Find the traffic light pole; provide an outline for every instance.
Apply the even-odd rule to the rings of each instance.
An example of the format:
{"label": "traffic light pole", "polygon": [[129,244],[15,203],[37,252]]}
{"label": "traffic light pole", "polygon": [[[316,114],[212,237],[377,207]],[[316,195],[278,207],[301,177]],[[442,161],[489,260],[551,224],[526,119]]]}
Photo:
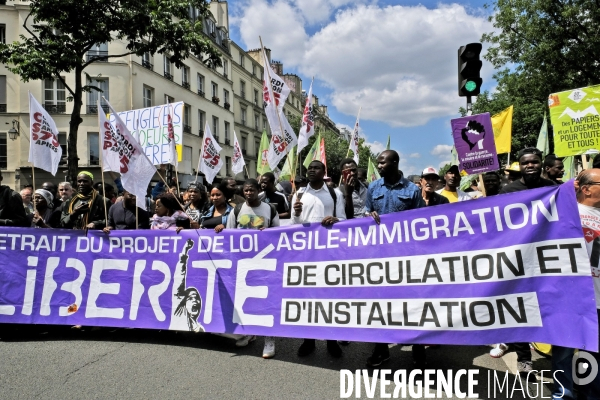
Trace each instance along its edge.
{"label": "traffic light pole", "polygon": [[473,115],[472,114],[472,96],[466,96],[467,102],[466,111],[467,109],[467,116]]}

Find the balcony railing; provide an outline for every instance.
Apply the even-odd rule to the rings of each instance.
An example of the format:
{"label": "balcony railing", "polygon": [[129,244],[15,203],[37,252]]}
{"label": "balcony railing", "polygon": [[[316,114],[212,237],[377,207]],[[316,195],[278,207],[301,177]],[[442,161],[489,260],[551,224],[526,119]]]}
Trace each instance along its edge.
{"label": "balcony railing", "polygon": [[[98,109],[97,105],[87,105],[87,113],[90,114],[96,114],[98,113]],[[101,105],[101,107],[105,113],[109,113],[110,111],[108,105]]]}
{"label": "balcony railing", "polygon": [[189,90],[190,88],[190,83],[188,82],[182,82],[182,87]]}
{"label": "balcony railing", "polygon": [[226,145],[230,145],[230,139],[225,139],[225,143]]}
{"label": "balcony railing", "polygon": [[46,111],[47,111],[51,114],[65,113],[66,111],[66,104],[58,104],[44,103],[44,107]]}
{"label": "balcony railing", "polygon": [[146,60],[142,60],[142,66],[150,70],[153,70],[153,64]]}
{"label": "balcony railing", "polygon": [[190,133],[191,135],[192,129],[190,125],[185,125],[184,123],[183,127],[183,131],[187,133]]}
{"label": "balcony railing", "polygon": [[245,91],[241,91],[241,93],[240,94],[243,99],[245,99],[246,98],[245,93]]}
{"label": "balcony railing", "polygon": [[0,104],[0,113],[6,113],[7,111],[7,104]]}
{"label": "balcony railing", "polygon": [[102,62],[107,62],[108,51],[90,50],[89,50],[87,54],[87,61]]}
{"label": "balcony railing", "polygon": [[205,95],[204,91],[203,91],[199,89],[197,92],[199,96],[200,95],[201,97],[205,97]]}
{"label": "balcony railing", "polygon": [[166,79],[173,80],[173,75],[165,71],[164,74],[164,76]]}
{"label": "balcony railing", "polygon": [[204,134],[204,130],[203,129],[199,129],[199,136],[203,136]]}

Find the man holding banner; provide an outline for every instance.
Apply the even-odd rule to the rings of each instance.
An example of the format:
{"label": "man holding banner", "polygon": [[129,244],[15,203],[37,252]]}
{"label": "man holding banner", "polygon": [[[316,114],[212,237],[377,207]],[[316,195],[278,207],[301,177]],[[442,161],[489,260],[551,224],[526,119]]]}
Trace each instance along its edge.
{"label": "man holding banner", "polygon": [[[380,215],[425,207],[419,188],[416,185],[404,178],[398,168],[400,158],[397,152],[392,150],[385,150],[378,156],[377,161],[378,168],[381,178],[375,181],[369,185],[366,208],[367,214],[372,216],[377,224],[380,224]],[[388,343],[376,343],[372,354],[367,360],[367,365],[371,367],[376,367],[389,360],[390,357]],[[421,345],[413,346],[413,361],[421,368],[425,363],[425,348]]]}

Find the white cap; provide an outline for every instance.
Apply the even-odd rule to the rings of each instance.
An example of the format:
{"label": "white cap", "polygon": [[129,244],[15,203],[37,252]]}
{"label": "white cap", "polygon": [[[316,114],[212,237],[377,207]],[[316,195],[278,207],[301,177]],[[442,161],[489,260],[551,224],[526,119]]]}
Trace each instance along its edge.
{"label": "white cap", "polygon": [[424,169],[421,175],[421,177],[423,177],[427,175],[434,175],[439,176],[437,171],[435,168],[431,167],[428,167]]}

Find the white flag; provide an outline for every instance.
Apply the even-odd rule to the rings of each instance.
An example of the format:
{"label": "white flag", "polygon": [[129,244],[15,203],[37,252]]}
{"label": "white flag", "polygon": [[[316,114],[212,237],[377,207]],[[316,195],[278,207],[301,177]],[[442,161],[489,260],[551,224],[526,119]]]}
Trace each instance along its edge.
{"label": "white flag", "polygon": [[100,129],[102,133],[102,141],[103,171],[111,171],[121,173],[121,181],[125,190],[136,196],[136,206],[145,210],[146,205],[145,199],[148,186],[157,169],[148,158],[137,141],[132,135],[122,120],[106,99],[104,99],[115,118],[114,125],[109,122],[100,105],[100,100],[98,100],[98,112]]}
{"label": "white flag", "polygon": [[297,153],[300,154],[301,150],[308,145],[308,141],[311,136],[314,135],[314,115],[312,93],[312,86],[313,82],[311,80],[311,83],[305,105],[302,121],[302,125],[299,132],[298,139],[298,144]]}
{"label": "white flag", "polygon": [[297,143],[297,137],[286,118],[283,109],[284,104],[289,94],[290,90],[283,80],[278,76],[274,72],[271,68],[263,48],[263,54],[265,69],[263,84],[263,102],[265,113],[269,122],[272,135],[267,158],[269,165],[272,169],[276,168],[279,162]]}
{"label": "white flag", "polygon": [[235,176],[243,171],[245,165],[245,161],[235,131],[233,132],[234,140],[233,146],[232,169]]}
{"label": "white flag", "polygon": [[211,184],[223,165],[223,161],[219,154],[222,149],[214,138],[210,130],[210,127],[207,120],[205,127],[203,145],[199,160],[198,171],[204,173],[208,183]]}
{"label": "white flag", "polygon": [[358,146],[359,148],[359,119],[357,115],[357,119],[355,125],[354,130],[350,139],[350,144],[349,149],[353,151],[354,155],[353,154],[353,158],[357,165],[358,165],[359,161]]}
{"label": "white flag", "polygon": [[178,154],[176,149],[176,145],[173,121],[171,110],[171,105],[170,103],[168,109],[167,122],[168,120],[167,129],[168,133],[167,137],[169,146],[169,164],[170,164],[177,168],[178,164]]}
{"label": "white flag", "polygon": [[62,156],[62,149],[58,140],[58,129],[54,121],[46,111],[37,101],[31,93],[29,93],[30,123],[30,140],[29,157],[28,161],[32,163],[34,167],[37,167],[56,175],[57,170]]}

